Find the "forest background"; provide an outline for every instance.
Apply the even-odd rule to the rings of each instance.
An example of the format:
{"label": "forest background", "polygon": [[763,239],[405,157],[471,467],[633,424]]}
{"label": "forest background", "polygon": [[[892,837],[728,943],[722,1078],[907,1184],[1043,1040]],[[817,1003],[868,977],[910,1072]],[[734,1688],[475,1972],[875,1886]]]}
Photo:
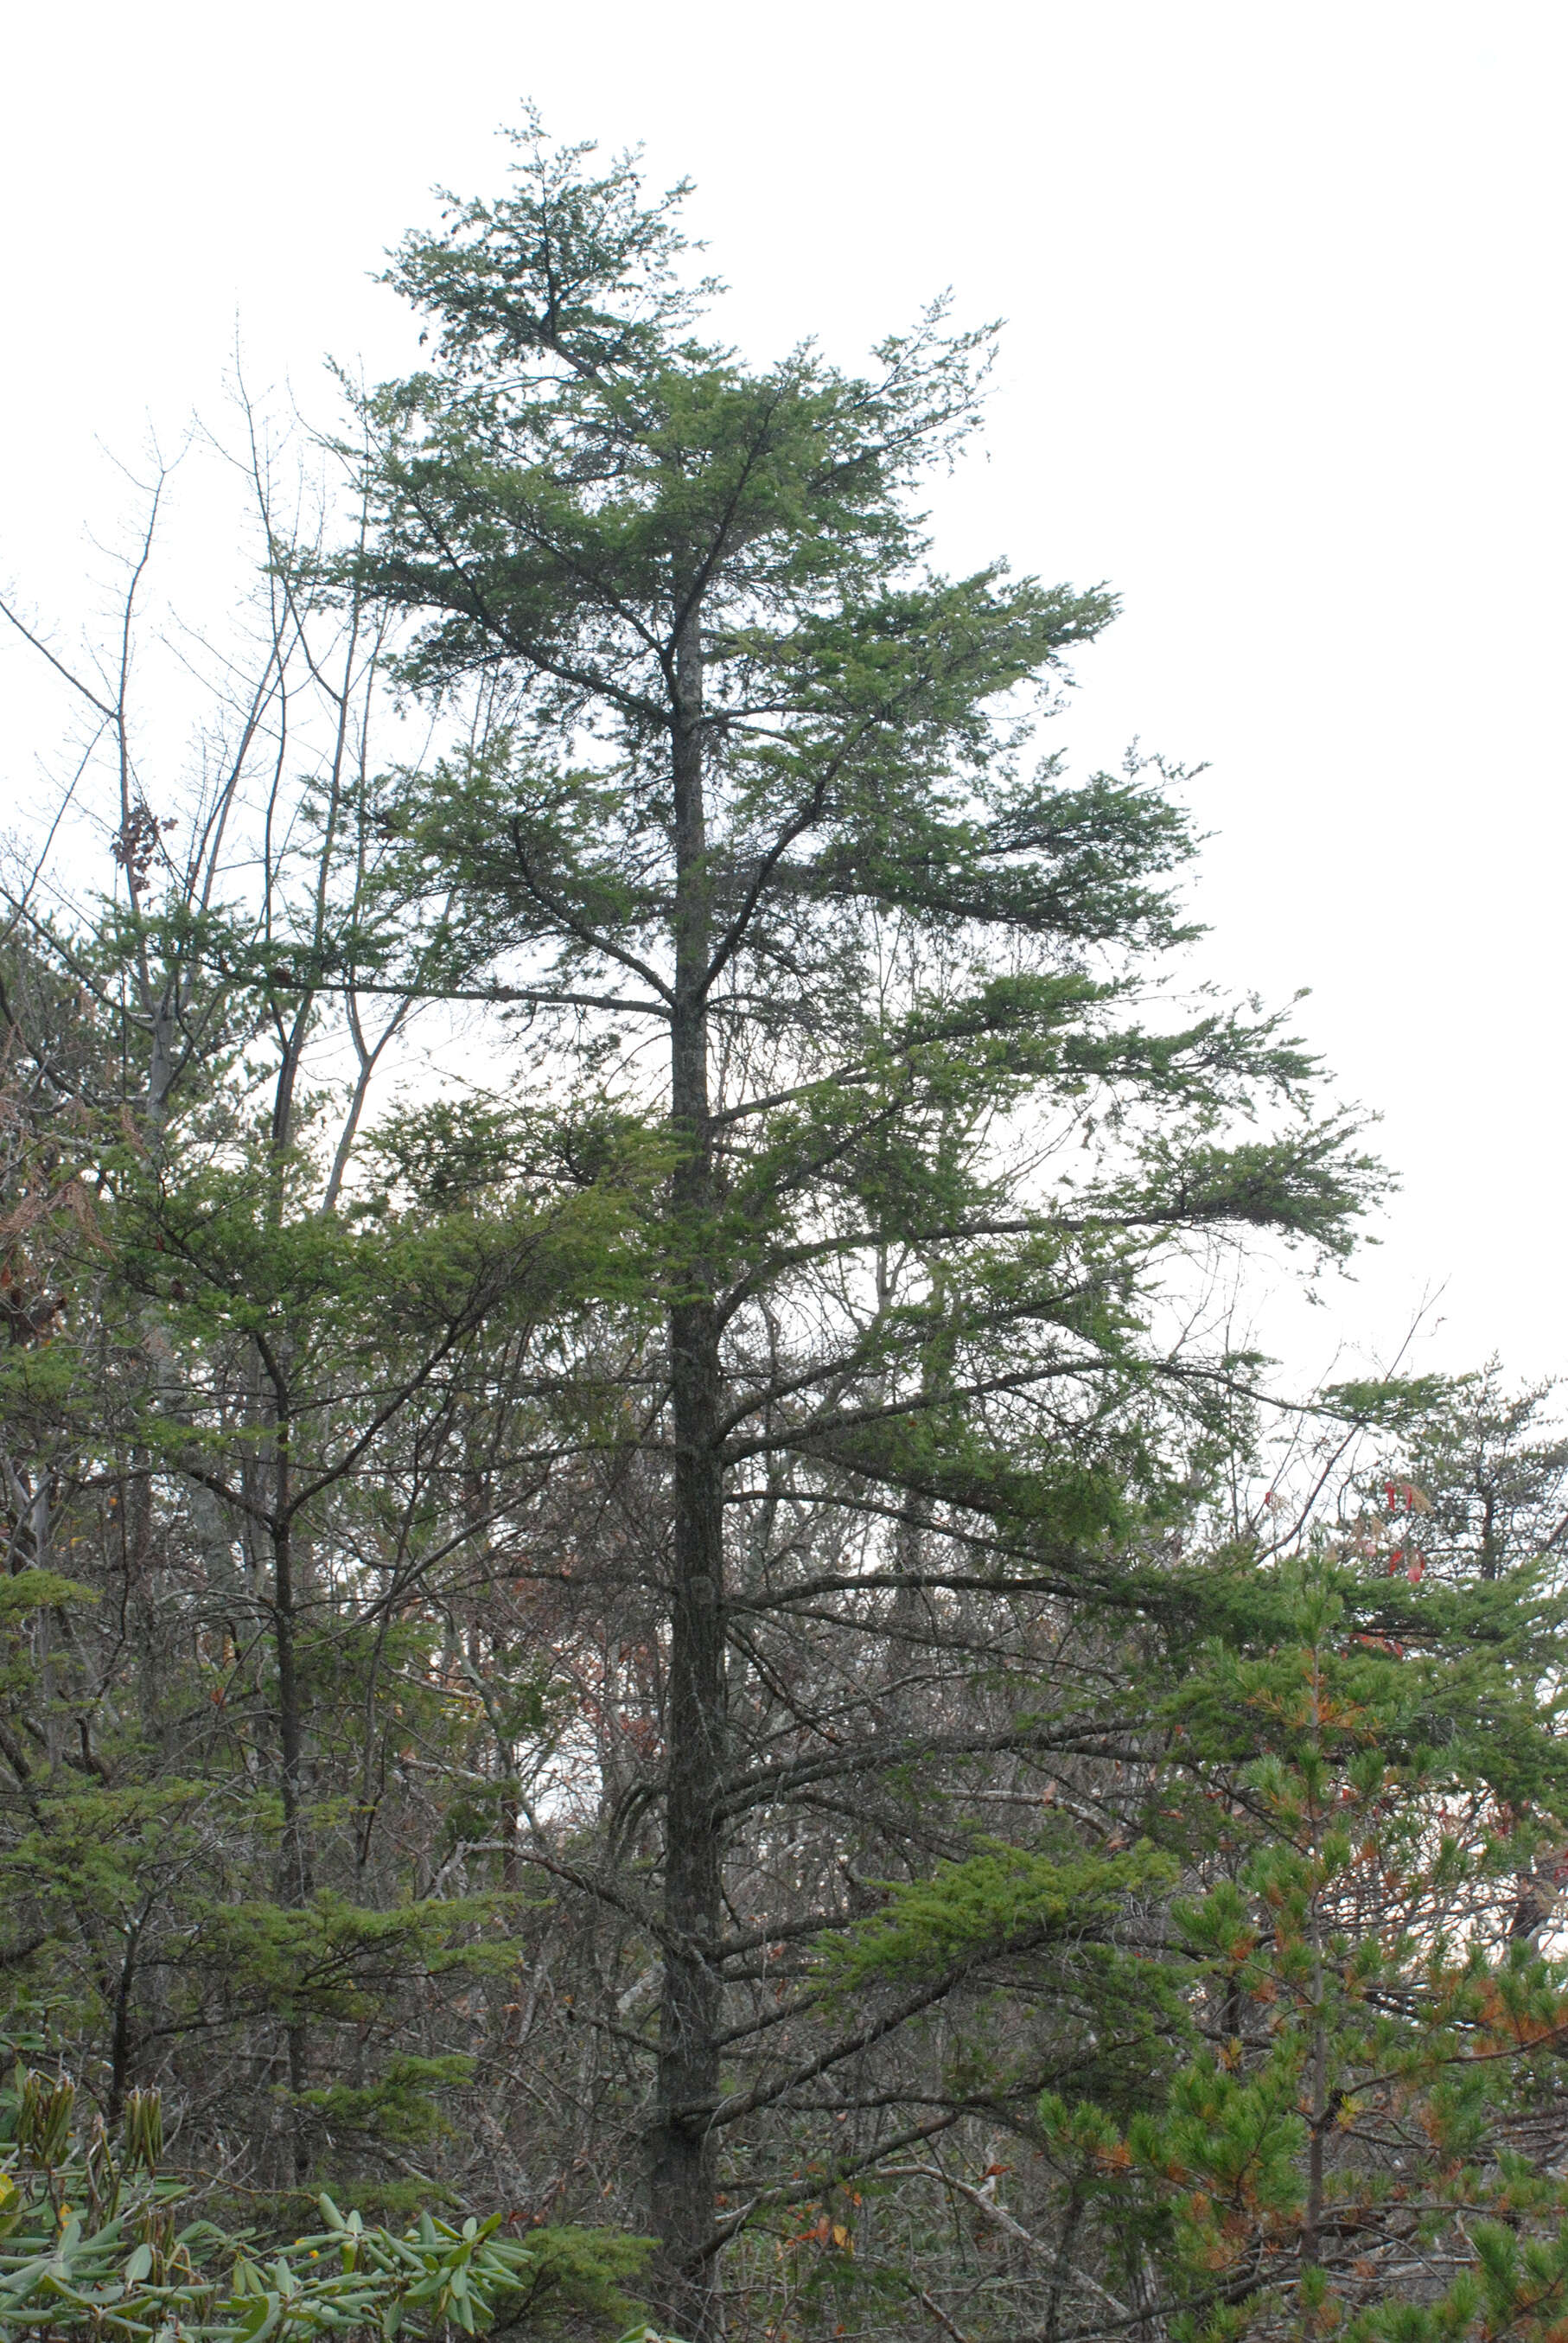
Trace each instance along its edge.
{"label": "forest background", "polygon": [[[922,588],[900,485],[966,438],[987,342],[932,322],[860,387],[820,359],[749,377],[700,351],[661,271],[668,225],[618,168],[574,210],[581,161],[536,165],[550,201],[405,251],[398,285],[439,332],[430,377],[349,406],[338,468],[362,508],[302,502],[272,397],[232,410],[224,455],[253,508],[250,627],[157,628],[150,586],[181,476],[143,468],[119,632],[29,646],[78,706],[79,788],[37,881],[14,863],[8,948],[11,1947],[22,2050],[75,2070],[112,2136],[161,2090],[202,2203],[276,2227],[325,2181],[374,2212],[469,2203],[549,2240],[579,2315],[604,2314],[621,2230],[656,2229],[650,2299],[688,2334],[931,2324],[966,2334],[1231,2331],[1428,2302],[1434,2331],[1551,2324],[1558,2294],[1556,1552],[1563,1455],[1543,1400],[1481,1377],[1339,1375],[1306,1413],[1263,1400],[1249,1315],[1306,1249],[1330,1278],[1382,1180],[1286,1025],[1200,997],[1174,896],[1197,779],[1161,764],[1030,768],[1019,683],[1064,680],[1112,615],[1104,596],[976,579]],[[15,2110],[24,2165],[55,2205],[65,2121],[39,2082]],[[172,695],[144,681],[159,639],[202,734],[174,785]],[[577,307],[528,238],[559,214]],[[670,1092],[649,1072],[644,1018],[668,1034]],[[483,1029],[462,1011],[501,986],[508,1015]],[[93,852],[114,871],[119,909],[97,910]],[[159,2230],[140,2279],[171,2278]]]}

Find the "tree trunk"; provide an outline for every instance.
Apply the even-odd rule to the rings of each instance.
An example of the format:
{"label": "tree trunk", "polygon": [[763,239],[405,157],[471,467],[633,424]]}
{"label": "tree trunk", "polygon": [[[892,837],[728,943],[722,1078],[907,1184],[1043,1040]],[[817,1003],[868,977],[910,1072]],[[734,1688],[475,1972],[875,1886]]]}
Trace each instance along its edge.
{"label": "tree trunk", "polygon": [[[283,1824],[278,1886],[279,1901],[286,1908],[301,1909],[308,1903],[313,1885],[304,1805],[304,1732],[297,1645],[297,1624],[290,1506],[289,1429],[280,1392],[276,1466],[276,1516],[273,1527],[274,1591],[273,1610],[278,1701],[279,1780]],[[301,2096],[309,2084],[308,2027],[303,2016],[294,2014],[286,2027],[293,2175],[297,2186],[304,2184],[310,2173],[310,2148]]]}
{"label": "tree trunk", "polygon": [[672,1018],[672,1113],[680,1153],[672,1185],[671,1291],[668,1312],[674,1461],[673,1573],[666,1739],[665,1951],[656,2100],[648,2146],[650,2216],[661,2246],[657,2278],[659,2315],[692,2343],[709,2343],[721,2325],[712,2260],[701,2252],[712,2225],[716,2148],[709,2120],[719,2097],[720,1985],[715,1956],[721,1919],[721,1795],[726,1733],[722,1481],[718,1434],[720,1398],[719,1332],[707,1234],[713,1194],[705,988],[711,924],[703,798],[700,646],[694,610],[678,636],[672,764],[677,866],[675,1004]]}

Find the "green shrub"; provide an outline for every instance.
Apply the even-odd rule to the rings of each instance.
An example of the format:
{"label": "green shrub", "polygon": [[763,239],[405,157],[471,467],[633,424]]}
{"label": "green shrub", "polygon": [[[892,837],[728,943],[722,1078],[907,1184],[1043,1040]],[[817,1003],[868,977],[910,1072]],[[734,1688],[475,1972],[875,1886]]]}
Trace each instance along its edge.
{"label": "green shrub", "polygon": [[516,2240],[498,2236],[502,2217],[441,2220],[427,2210],[402,2232],[367,2223],[324,2195],[317,2201],[323,2227],[279,2249],[196,2217],[189,2184],[161,2176],[161,2111],[156,2093],[131,2093],[121,2136],[112,2143],[100,2118],[78,2122],[73,2081],[17,2066],[10,2098],[15,2137],[0,2165],[0,2343],[28,2337],[54,2343],[261,2343],[331,2334],[347,2343],[478,2334],[498,2320],[511,2332],[537,2330],[570,2313],[594,2325],[625,2324],[633,2309],[620,2289],[646,2258],[647,2241],[608,2230],[540,2227]]}

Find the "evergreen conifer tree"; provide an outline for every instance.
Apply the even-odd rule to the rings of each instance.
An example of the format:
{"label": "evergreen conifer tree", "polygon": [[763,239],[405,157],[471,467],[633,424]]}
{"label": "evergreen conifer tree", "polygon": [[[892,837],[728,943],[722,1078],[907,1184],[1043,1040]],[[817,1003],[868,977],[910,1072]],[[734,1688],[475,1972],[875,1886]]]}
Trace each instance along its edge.
{"label": "evergreen conifer tree", "polygon": [[[1148,978],[1185,935],[1170,890],[1192,839],[1158,768],[1072,782],[1029,736],[1066,658],[1112,617],[1106,593],[931,570],[915,496],[976,426],[986,337],[950,330],[940,305],[856,376],[807,347],[757,369],[701,329],[715,287],[684,281],[678,190],[650,201],[629,157],[599,170],[586,146],[552,151],[529,122],[508,191],[494,203],[450,201],[441,227],[406,241],[388,279],[429,323],[431,365],[362,402],[369,535],[339,572],[358,598],[417,619],[401,680],[466,719],[465,748],[387,786],[380,819],[402,848],[400,910],[448,991],[510,1002],[532,1020],[538,1103],[517,1125],[516,1175],[592,1181],[640,1149],[640,1295],[624,1312],[618,1440],[668,1472],[655,1613],[663,1667],[653,1928],[662,1953],[656,2078],[647,2131],[649,2222],[663,2241],[666,2314],[693,2338],[714,2332],[715,2187],[721,2141],[854,2052],[854,2034],[779,2065],[746,1981],[779,1924],[739,1916],[735,1874],[747,1818],[858,1783],[873,1804],[936,1732],[914,1693],[841,1713],[790,1648],[815,1615],[843,1643],[913,1661],[924,1637],[983,1654],[1011,1599],[1103,1595],[1107,1544],[1160,1511],[1177,1419],[1219,1363],[1173,1355],[1149,1326],[1161,1262],[1241,1231],[1276,1231],[1339,1252],[1372,1178],[1344,1122],[1314,1118],[1312,1061],[1266,1018],[1151,1011]],[[1021,1680],[989,1744],[1023,1749],[1040,1739]],[[833,1562],[812,1519],[871,1532]],[[790,1931],[842,1923],[821,1900]]]}

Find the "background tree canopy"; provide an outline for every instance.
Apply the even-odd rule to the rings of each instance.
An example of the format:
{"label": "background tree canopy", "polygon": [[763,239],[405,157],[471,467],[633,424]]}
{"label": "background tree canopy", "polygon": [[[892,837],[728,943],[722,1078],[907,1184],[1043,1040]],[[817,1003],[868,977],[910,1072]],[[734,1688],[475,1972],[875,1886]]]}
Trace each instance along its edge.
{"label": "background tree canopy", "polygon": [[[388,2224],[447,2206],[548,2235],[541,2316],[611,2317],[646,2234],[652,2312],[689,2338],[933,2329],[969,2338],[1305,2331],[1552,2334],[1567,2285],[1557,2075],[1568,1985],[1551,1932],[1568,1846],[1555,1662],[1567,1452],[1538,1393],[1483,1376],[1347,1385],[1280,1416],[1214,1297],[1259,1247],[1337,1261],[1383,1179],[1286,1020],[1181,991],[1181,774],[1147,759],[1078,779],[1039,740],[1108,594],[931,568],[918,496],[975,427],[989,344],[933,309],[850,377],[806,347],[762,372],[707,339],[670,196],[524,126],[508,192],[407,240],[387,280],[429,323],[427,371],[352,397],[330,496],[307,528],[256,413],[244,416],[262,560],[254,636],[200,659],[211,702],[194,779],[165,784],[141,746],[132,659],[156,493],[110,654],[69,671],[108,792],[11,869],[4,942],[3,1423],[8,1498],[0,1966],[26,2059],[65,2062],[102,2116],[83,2170],[158,2089],[173,2165],[226,2222],[293,2233],[321,2189]],[[15,2091],[16,2159],[55,2206],[70,2143],[45,2137],[38,2077]],[[391,2313],[278,2282],[262,2316],[351,2327]],[[404,2244],[452,2320],[451,2227]],[[521,2316],[502,2256],[473,2318]]]}

